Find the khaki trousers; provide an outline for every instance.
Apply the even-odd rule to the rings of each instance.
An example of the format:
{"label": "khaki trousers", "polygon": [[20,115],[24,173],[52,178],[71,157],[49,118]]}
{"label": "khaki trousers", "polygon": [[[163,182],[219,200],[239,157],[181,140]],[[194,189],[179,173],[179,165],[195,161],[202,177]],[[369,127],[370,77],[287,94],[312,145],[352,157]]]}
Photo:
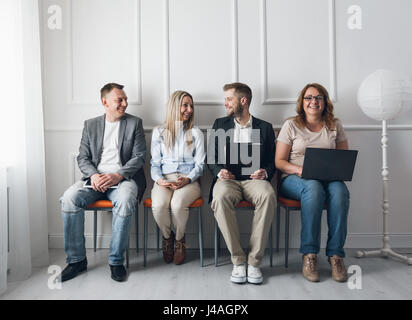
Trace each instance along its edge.
{"label": "khaki trousers", "polygon": [[[184,187],[177,190],[173,190],[159,185],[155,182],[151,193],[152,203],[152,210],[154,218],[162,233],[164,238],[168,239],[170,236],[172,223],[175,228],[176,234],[176,240],[180,240],[184,237],[186,225],[189,215],[189,208],[190,204],[200,197],[201,192],[198,181],[195,181],[184,186]],[[178,176],[185,177],[185,175],[173,173],[165,175],[166,180],[176,180]]]}
{"label": "khaki trousers", "polygon": [[246,262],[246,256],[241,246],[239,230],[235,213],[235,206],[243,199],[253,203],[255,207],[249,246],[249,251],[247,263],[258,268],[263,257],[276,204],[276,199],[274,190],[270,183],[265,180],[247,180],[243,181],[233,180],[224,180],[218,179],[213,189],[213,199],[211,205],[216,219],[231,255],[232,263],[238,265]]}

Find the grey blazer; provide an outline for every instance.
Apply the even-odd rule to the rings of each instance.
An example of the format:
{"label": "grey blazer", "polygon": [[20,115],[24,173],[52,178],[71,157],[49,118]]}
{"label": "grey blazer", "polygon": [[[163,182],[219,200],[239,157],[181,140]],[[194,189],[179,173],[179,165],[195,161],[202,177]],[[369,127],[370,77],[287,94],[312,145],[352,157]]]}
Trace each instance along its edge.
{"label": "grey blazer", "polygon": [[[126,113],[120,120],[119,135],[119,145],[120,159],[122,166],[118,173],[128,180],[133,179],[136,183],[138,187],[138,198],[140,202],[146,187],[146,181],[143,169],[146,156],[146,145],[144,132],[141,119],[132,115]],[[83,180],[87,179],[97,172],[97,167],[101,159],[103,144],[105,124],[105,114],[85,121],[79,150],[79,154],[77,158],[79,168],[83,175]]]}

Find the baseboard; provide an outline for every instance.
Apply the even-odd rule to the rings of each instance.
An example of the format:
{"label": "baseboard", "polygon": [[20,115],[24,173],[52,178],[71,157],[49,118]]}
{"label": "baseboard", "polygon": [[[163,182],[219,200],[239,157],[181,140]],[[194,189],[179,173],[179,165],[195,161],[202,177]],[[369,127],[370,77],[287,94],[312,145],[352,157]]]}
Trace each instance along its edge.
{"label": "baseboard", "polygon": [[[349,234],[348,233],[345,248],[378,248],[382,246],[382,234],[374,233],[365,234],[357,233]],[[391,247],[396,248],[412,248],[412,233],[389,234]],[[49,248],[64,248],[64,238],[62,234],[49,235]],[[109,248],[111,238],[111,234],[97,235],[97,248]],[[194,249],[198,248],[198,233],[190,233],[186,235],[186,241],[189,249]],[[214,234],[203,234],[203,245],[205,249],[210,249],[214,248]],[[157,247],[156,234],[148,234],[148,248],[153,249]],[[289,238],[289,248],[299,248],[300,244],[299,236]],[[93,248],[93,235],[85,234],[86,248]],[[248,245],[250,234],[241,234],[241,240],[242,246],[247,247]],[[132,234],[130,238],[130,248],[136,248],[136,235]],[[324,248],[326,246],[327,234],[322,234],[321,239],[321,247]],[[280,248],[284,248],[284,234],[280,233]],[[143,235],[139,233],[139,247],[143,249]],[[273,237],[273,246],[276,247],[276,237],[274,232]],[[221,237],[221,247],[226,248],[223,237]]]}

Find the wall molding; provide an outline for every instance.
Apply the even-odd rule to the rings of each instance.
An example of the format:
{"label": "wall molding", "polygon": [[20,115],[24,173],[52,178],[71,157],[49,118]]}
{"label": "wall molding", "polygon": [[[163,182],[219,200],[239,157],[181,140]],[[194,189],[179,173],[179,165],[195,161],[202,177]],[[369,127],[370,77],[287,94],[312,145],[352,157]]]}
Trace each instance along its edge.
{"label": "wall molding", "polygon": [[[263,90],[261,104],[264,105],[273,105],[296,104],[296,97],[273,98],[269,97],[268,88],[267,54],[267,0],[262,0],[260,1],[261,41],[261,74],[262,88]],[[329,64],[330,72],[329,76],[330,80],[329,92],[331,100],[335,103],[337,100],[337,93],[336,86],[337,88],[336,75],[336,45],[335,8],[335,0],[328,0],[329,38]]]}
{"label": "wall molding", "polygon": [[[172,92],[170,90],[171,77],[170,66],[170,19],[169,0],[164,0],[163,4],[164,12],[164,73],[165,77],[164,85],[165,95],[164,97],[166,105]],[[232,11],[232,81],[237,82],[239,78],[239,61],[238,46],[239,48],[238,39],[238,0],[231,0]],[[195,98],[196,105],[222,105],[222,99],[201,99]]]}
{"label": "wall molding", "polygon": [[80,154],[77,152],[71,152],[69,153],[68,166],[69,170],[68,170],[70,185],[72,185],[77,181],[76,176],[76,171],[78,167],[77,164],[77,156]]}
{"label": "wall molding", "polygon": [[[73,10],[73,0],[69,0],[68,5],[67,30],[68,30],[67,37],[67,85],[68,105],[100,105],[100,102],[95,100],[88,100],[76,99],[74,96],[74,80],[73,73],[74,63],[73,30],[72,12]],[[142,71],[141,64],[141,0],[134,0],[135,24],[134,28],[136,33],[136,61],[134,61],[132,70],[136,70],[137,92],[137,99],[128,101],[129,105],[142,105],[142,84],[141,75]]]}
{"label": "wall molding", "polygon": [[[343,125],[344,131],[381,131],[382,127],[379,125],[371,125],[351,124],[349,125]],[[83,128],[79,127],[49,127],[44,129],[45,133],[56,133],[61,132],[63,133],[82,132]],[[412,131],[412,125],[388,125],[388,130],[395,131]],[[145,126],[144,131],[146,133],[151,133],[155,126]],[[202,126],[198,126],[201,130],[205,131],[212,128],[211,126]],[[273,125],[274,130],[280,129],[282,125],[277,124]]]}

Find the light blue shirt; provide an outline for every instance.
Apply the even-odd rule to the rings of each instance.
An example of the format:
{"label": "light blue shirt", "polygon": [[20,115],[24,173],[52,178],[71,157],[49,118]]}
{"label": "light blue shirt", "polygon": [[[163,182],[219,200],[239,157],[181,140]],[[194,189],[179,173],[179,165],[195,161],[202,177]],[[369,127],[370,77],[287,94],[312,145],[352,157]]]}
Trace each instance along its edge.
{"label": "light blue shirt", "polygon": [[166,150],[165,144],[161,133],[165,130],[163,126],[160,126],[153,129],[151,147],[151,177],[155,182],[160,179],[164,179],[164,174],[179,173],[184,174],[193,182],[203,174],[205,157],[204,144],[204,138],[203,134],[199,128],[195,126],[191,129],[193,140],[192,144],[188,146],[185,140],[185,131],[180,130],[180,135],[176,138],[175,144],[171,150]]}

